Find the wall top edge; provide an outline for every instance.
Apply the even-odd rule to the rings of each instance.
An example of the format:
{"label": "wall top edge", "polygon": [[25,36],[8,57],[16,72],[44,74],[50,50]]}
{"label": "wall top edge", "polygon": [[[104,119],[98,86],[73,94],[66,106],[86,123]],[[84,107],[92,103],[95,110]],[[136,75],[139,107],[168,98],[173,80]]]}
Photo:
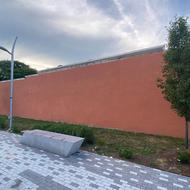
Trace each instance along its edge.
{"label": "wall top edge", "polygon": [[[17,78],[12,81],[23,80],[26,78]],[[12,80],[2,80],[4,81],[0,81],[0,83],[6,82],[10,82]]]}
{"label": "wall top edge", "polygon": [[115,56],[106,57],[98,59],[91,60],[84,62],[75,63],[73,64],[60,66],[52,68],[39,71],[38,74],[41,74],[46,73],[59,71],[64,70],[80,67],[96,64],[104,63],[114,61],[123,59],[127,58],[141,55],[154,53],[157,52],[164,51],[165,49],[165,45],[158,45],[160,46],[156,46],[148,48],[132,51],[123,54],[113,55]]}
{"label": "wall top edge", "polygon": [[[81,62],[73,64],[62,66],[57,67],[43,70],[39,71],[37,74],[29,75],[24,78],[13,79],[15,80],[13,81],[19,80],[23,80],[29,77],[37,76],[37,75],[54,72],[64,70],[80,67],[88,66],[91,65],[98,64],[115,61],[127,58],[141,55],[154,53],[164,51],[165,49],[165,45],[158,45],[160,46],[149,47],[151,48],[146,48],[138,50],[132,51],[123,54],[113,55],[115,56],[106,57],[98,59],[90,60],[85,62]],[[3,80],[5,81],[0,81],[0,83],[3,82],[10,82],[10,80]]]}

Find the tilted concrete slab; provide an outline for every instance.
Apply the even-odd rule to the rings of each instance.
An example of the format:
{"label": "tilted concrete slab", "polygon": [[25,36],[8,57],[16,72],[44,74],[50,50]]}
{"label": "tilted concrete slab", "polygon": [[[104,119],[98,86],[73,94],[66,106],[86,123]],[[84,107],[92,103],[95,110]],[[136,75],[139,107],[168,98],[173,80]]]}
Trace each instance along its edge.
{"label": "tilted concrete slab", "polygon": [[73,136],[62,134],[47,131],[39,130],[25,130],[22,137],[20,141],[21,143],[26,145],[44,150],[57,154],[61,155],[66,157],[78,151],[84,140],[84,138]]}

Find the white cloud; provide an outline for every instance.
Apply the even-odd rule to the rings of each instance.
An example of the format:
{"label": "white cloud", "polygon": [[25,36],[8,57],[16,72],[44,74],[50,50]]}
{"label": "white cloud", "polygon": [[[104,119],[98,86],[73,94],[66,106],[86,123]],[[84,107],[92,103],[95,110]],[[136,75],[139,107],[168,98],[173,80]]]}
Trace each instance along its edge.
{"label": "white cloud", "polygon": [[[146,0],[113,0],[113,4],[119,15],[117,19],[110,14],[106,14],[105,8],[100,8],[91,3],[86,0],[30,0],[16,0],[12,9],[20,7],[19,11],[23,11],[23,15],[21,17],[15,18],[18,24],[24,25],[27,21],[27,28],[25,28],[19,33],[26,35],[25,39],[31,38],[30,42],[26,42],[19,46],[17,52],[18,50],[17,58],[27,62],[39,69],[61,64],[60,63],[64,60],[62,64],[67,64],[67,60],[75,60],[77,63],[76,58],[78,55],[78,60],[90,59],[93,54],[99,57],[121,53],[133,50],[158,45],[164,43],[166,38],[166,31],[164,26],[169,24],[168,23],[171,18],[171,14],[168,8],[170,2],[166,0],[156,0],[152,1]],[[92,54],[89,54],[89,49],[91,49]],[[106,6],[106,0],[103,5]],[[54,49],[50,48],[54,45]]]}
{"label": "white cloud", "polygon": [[[149,1],[145,0],[141,7],[144,11],[148,12],[145,18],[145,23],[148,22],[149,26],[147,24],[144,28],[142,24],[140,28],[136,27],[142,23],[136,23],[135,23],[132,15],[128,15],[128,13],[124,12],[122,4],[118,0],[114,0],[114,2],[119,11],[121,18],[120,20],[115,20],[114,18],[110,17],[101,10],[97,9],[96,7],[90,6],[85,1],[81,0],[77,1],[59,1],[59,3],[47,6],[47,10],[53,10],[54,14],[56,11],[56,19],[49,20],[50,26],[55,27],[57,32],[65,32],[71,35],[77,36],[79,37],[84,36],[88,36],[92,38],[116,38],[118,42],[115,45],[115,49],[112,51],[126,51],[130,49],[147,47],[153,44],[157,45],[163,42],[162,39],[157,38],[157,30],[162,26],[150,6]],[[151,22],[154,22],[153,26]],[[143,6],[144,4],[145,8]]]}
{"label": "white cloud", "polygon": [[[31,8],[32,7],[41,11],[44,11],[51,15],[48,19],[43,21],[50,25],[48,26],[55,28],[55,32],[66,32],[71,35],[75,35],[79,36],[83,35],[93,37],[101,38],[112,36],[120,37],[122,41],[124,36],[131,38],[132,33],[136,38],[139,33],[135,26],[141,23],[133,23],[133,15],[129,15],[123,11],[123,5],[119,2],[123,2],[118,0],[113,0],[119,11],[121,16],[121,20],[117,20],[107,15],[101,10],[93,6],[91,6],[84,0],[77,0],[77,4],[75,0],[55,0],[57,1],[51,0],[34,0],[27,3],[26,5]],[[145,8],[146,9],[142,10],[147,12],[147,18],[151,21],[156,22],[156,16],[150,6],[147,0],[144,0]],[[144,35],[142,31],[138,37],[139,39]],[[154,25],[158,24],[157,21]],[[25,1],[22,0],[24,4]],[[135,3],[132,5],[135,6]]]}
{"label": "white cloud", "polygon": [[17,59],[22,62],[26,63],[31,66],[31,67],[36,69],[41,70],[49,68],[52,68],[52,63],[55,63],[56,61],[56,65],[65,65],[63,61],[54,59],[54,58],[45,57],[40,55],[33,55],[32,57],[30,56],[23,56],[19,58],[19,56],[17,56]]}

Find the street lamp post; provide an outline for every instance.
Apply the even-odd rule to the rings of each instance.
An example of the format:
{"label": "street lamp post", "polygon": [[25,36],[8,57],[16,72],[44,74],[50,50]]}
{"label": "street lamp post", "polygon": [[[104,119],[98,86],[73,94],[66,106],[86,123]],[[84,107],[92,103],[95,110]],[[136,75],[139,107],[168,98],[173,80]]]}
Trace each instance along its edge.
{"label": "street lamp post", "polygon": [[10,96],[10,110],[9,121],[10,119],[9,127],[9,131],[12,132],[12,119],[13,115],[12,117],[13,113],[13,83],[14,67],[14,52],[15,46],[17,39],[17,37],[16,37],[13,44],[11,53],[10,51],[9,51],[5,48],[1,46],[0,47],[1,50],[5,51],[11,55],[11,81]]}

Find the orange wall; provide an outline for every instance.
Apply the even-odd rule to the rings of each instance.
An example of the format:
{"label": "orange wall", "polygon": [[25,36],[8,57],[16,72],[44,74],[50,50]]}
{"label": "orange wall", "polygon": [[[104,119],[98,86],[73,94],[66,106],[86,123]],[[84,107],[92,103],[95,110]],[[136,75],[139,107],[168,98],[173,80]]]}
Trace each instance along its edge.
{"label": "orange wall", "polygon": [[[123,130],[180,137],[184,137],[185,132],[184,119],[178,117],[170,107],[169,103],[164,100],[160,90],[156,86],[156,80],[160,75],[163,51],[155,53],[131,57],[122,60],[82,67],[42,74],[36,76],[28,77],[23,80],[18,80],[14,81],[14,103],[13,107],[14,115],[29,118],[45,120],[60,121],[75,123],[86,124],[92,126],[99,126],[107,128],[115,128]],[[9,114],[9,82],[0,82],[0,114]]]}

